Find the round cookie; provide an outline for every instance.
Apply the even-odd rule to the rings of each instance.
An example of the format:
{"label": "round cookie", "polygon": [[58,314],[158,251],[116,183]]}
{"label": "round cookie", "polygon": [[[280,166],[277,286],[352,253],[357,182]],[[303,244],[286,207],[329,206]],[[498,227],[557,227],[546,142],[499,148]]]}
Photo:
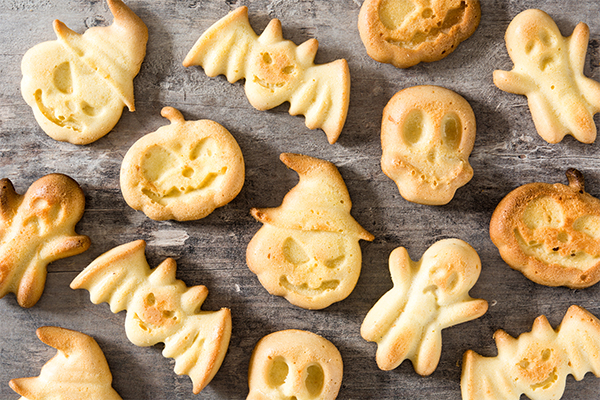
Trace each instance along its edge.
{"label": "round cookie", "polygon": [[137,210],[141,210],[149,217],[155,220],[174,219],[180,221],[194,220],[204,218],[217,208],[226,204],[236,197],[244,183],[245,173],[243,157],[240,149],[234,138],[223,126],[211,120],[186,121],[178,110],[171,107],[164,107],[160,114],[170,120],[172,125],[162,127],[138,140],[129,150],[123,160],[120,176],[121,190],[128,205]]}
{"label": "round cookie", "polygon": [[481,14],[479,0],[433,0],[429,2],[409,0],[365,0],[359,14],[358,27],[360,35],[370,57],[377,61],[392,64],[399,68],[407,68],[423,61],[428,62],[440,60],[452,52],[458,44],[471,36],[479,25]]}
{"label": "round cookie", "polygon": [[438,86],[415,86],[400,91],[393,96],[386,106],[383,112],[381,135],[383,153],[381,163],[383,172],[396,183],[401,195],[407,200],[417,203],[431,205],[446,205],[453,197],[456,189],[466,184],[472,178],[473,172],[468,160],[475,141],[476,129],[475,116],[468,102],[455,92]]}
{"label": "round cookie", "polygon": [[256,346],[251,357],[248,378],[250,392],[246,400],[284,399],[308,399],[331,400],[336,398],[340,388],[343,374],[343,364],[341,355],[336,347],[328,340],[311,332],[299,330],[285,330],[270,334],[261,339]]}

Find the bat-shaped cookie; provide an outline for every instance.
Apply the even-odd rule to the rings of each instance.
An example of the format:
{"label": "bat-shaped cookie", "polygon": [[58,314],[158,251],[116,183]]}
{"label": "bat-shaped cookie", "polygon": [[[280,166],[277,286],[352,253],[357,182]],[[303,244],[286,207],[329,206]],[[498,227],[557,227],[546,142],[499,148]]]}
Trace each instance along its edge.
{"label": "bat-shaped cookie", "polygon": [[200,285],[188,288],[185,283],[175,278],[176,270],[176,262],[170,258],[166,259],[156,268],[151,270],[145,258],[145,241],[139,240],[116,247],[100,256],[80,273],[71,284],[72,289],[83,288],[89,290],[91,299],[94,304],[108,302],[113,313],[127,310],[125,325],[127,336],[132,343],[139,346],[150,346],[160,342],[165,342],[163,356],[175,359],[175,373],[188,375],[193,380],[193,393],[198,394],[210,381],[219,369],[227,350],[231,333],[231,320],[230,309],[224,308],[215,312],[202,311],[201,307],[208,294],[207,288]]}
{"label": "bat-shaped cookie", "polygon": [[247,7],[240,7],[217,22],[202,35],[190,51],[183,62],[186,67],[198,65],[203,67],[207,75],[213,77],[223,73],[231,84],[245,77],[245,91],[251,105],[260,110],[268,110],[287,101],[291,104],[288,112],[292,115],[306,115],[306,126],[310,129],[322,128],[330,143],[334,143],[340,135],[346,118],[349,101],[350,87],[350,76],[346,60],[340,59],[327,64],[315,65],[314,60],[318,47],[317,39],[311,39],[298,46],[288,40],[283,40],[280,20],[273,19],[259,37],[249,24]]}
{"label": "bat-shaped cookie", "polygon": [[558,399],[563,395],[567,375],[572,374],[577,381],[581,380],[587,372],[593,372],[596,376],[600,376],[600,321],[593,315],[581,307],[574,305],[570,307],[557,330],[552,329],[545,316],[536,318],[531,332],[524,333],[516,339],[499,329],[494,335],[498,350],[498,357],[483,357],[470,350],[465,353],[461,382],[462,400],[519,400],[522,393],[534,400],[551,400]]}

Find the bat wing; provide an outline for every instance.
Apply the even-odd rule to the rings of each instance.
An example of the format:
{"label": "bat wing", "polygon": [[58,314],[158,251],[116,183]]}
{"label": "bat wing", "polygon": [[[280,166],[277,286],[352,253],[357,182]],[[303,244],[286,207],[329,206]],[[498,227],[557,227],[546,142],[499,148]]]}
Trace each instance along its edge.
{"label": "bat wing", "polygon": [[584,309],[573,304],[568,310],[558,330],[558,340],[564,347],[567,353],[572,371],[571,372],[576,380],[581,380],[587,372],[593,372],[596,376],[600,376],[600,321],[593,315]]}
{"label": "bat wing", "polygon": [[258,37],[250,26],[246,7],[240,7],[227,15],[213,25],[201,36],[187,55],[183,62],[184,67],[197,65],[202,66],[206,74],[211,77],[222,74],[226,76],[227,80],[232,83],[246,76],[246,59]]}
{"label": "bat wing", "polygon": [[312,66],[306,69],[303,81],[290,97],[290,105],[289,114],[294,115],[304,115],[306,119],[306,126],[310,129],[321,128],[326,133],[329,143],[335,143],[340,134],[346,119],[350,94],[350,77],[349,70],[346,60],[342,59],[326,64]]}
{"label": "bat wing", "polygon": [[479,355],[472,350],[468,350],[463,357],[463,367],[461,379],[462,400],[519,400],[521,396],[520,391],[516,389],[511,378],[507,372],[507,368],[501,360],[495,357],[484,357]]}

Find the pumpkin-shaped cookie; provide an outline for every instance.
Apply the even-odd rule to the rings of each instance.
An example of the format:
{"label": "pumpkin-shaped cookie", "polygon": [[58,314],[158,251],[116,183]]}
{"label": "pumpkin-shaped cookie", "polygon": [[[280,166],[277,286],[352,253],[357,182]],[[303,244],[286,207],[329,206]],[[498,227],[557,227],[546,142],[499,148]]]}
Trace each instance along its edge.
{"label": "pumpkin-shaped cookie", "polygon": [[171,124],[141,138],[129,150],[124,158],[121,169],[121,189],[126,202],[134,209],[141,210],[149,217],[156,220],[174,219],[181,221],[194,220],[204,218],[218,207],[225,205],[238,195],[243,185],[245,174],[243,156],[235,139],[223,126],[211,120],[186,121],[178,110],[171,107],[165,107],[160,114],[170,120]]}
{"label": "pumpkin-shaped cookie", "polygon": [[528,278],[537,283],[549,286],[566,286],[572,288],[583,288],[591,286],[600,281],[600,201],[584,191],[584,182],[582,174],[574,169],[569,169],[566,174],[569,181],[568,186],[561,184],[533,183],[522,186],[509,193],[499,204],[493,214],[490,225],[490,237],[498,248],[503,259],[513,268],[520,271]]}

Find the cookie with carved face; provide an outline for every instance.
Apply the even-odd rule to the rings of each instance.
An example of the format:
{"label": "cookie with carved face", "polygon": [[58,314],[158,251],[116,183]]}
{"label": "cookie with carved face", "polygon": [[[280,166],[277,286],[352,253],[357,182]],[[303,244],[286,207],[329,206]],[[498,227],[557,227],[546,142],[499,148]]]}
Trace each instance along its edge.
{"label": "cookie with carved face", "polygon": [[235,139],[223,126],[211,120],[186,121],[178,110],[171,107],[164,107],[161,114],[172,123],[141,138],[130,148],[123,160],[120,177],[122,193],[128,205],[137,210],[141,210],[149,217],[156,220],[174,219],[181,221],[194,220],[206,217],[215,209],[228,203],[237,196],[243,186],[245,175],[243,155]]}
{"label": "cookie with carved face", "polygon": [[250,210],[253,217],[264,224],[249,243],[246,254],[248,267],[255,273],[264,287],[272,294],[284,297],[293,304],[308,309],[321,309],[345,298],[351,293],[359,277],[361,266],[361,251],[358,240],[373,240],[373,236],[358,224],[350,214],[351,202],[346,186],[338,170],[332,163],[303,155],[285,153],[279,158],[290,168],[299,173],[300,181],[285,197],[280,207]]}
{"label": "cookie with carved face", "polygon": [[501,329],[495,332],[494,337],[498,350],[497,357],[483,357],[471,350],[466,351],[463,360],[463,368],[461,381],[462,400],[501,399],[520,399],[522,393],[533,400],[553,400],[560,399],[564,392],[567,375],[572,374],[577,381],[582,380],[587,372],[593,372],[596,376],[600,376],[600,321],[592,314],[579,306],[573,305],[568,310],[559,327],[555,331],[544,315],[536,318],[531,332],[523,333],[516,340]]}
{"label": "cookie with carved face", "polygon": [[569,169],[566,174],[570,185],[541,183],[526,184],[510,192],[498,205],[492,216],[490,224],[490,236],[505,262],[513,268],[520,271],[529,279],[540,284],[550,286],[566,286],[572,288],[585,288],[600,282],[600,200],[585,192],[583,175],[575,169]]}
{"label": "cookie with carved face", "polygon": [[250,392],[246,400],[296,399],[301,400],[333,400],[337,397],[341,384],[343,372],[343,364],[341,355],[336,347],[328,340],[311,332],[299,330],[286,330],[273,333],[262,338],[256,346],[251,357],[248,378]]}
{"label": "cookie with carved face", "polygon": [[515,66],[512,71],[494,71],[493,79],[496,86],[503,91],[527,96],[529,107],[538,134],[549,143],[561,142],[565,135],[571,135],[576,139],[584,143],[592,143],[596,137],[596,127],[593,117],[600,109],[600,83],[584,76],[584,68],[589,36],[589,28],[583,21],[576,26],[571,36],[563,37],[556,24],[549,15],[540,10],[532,9],[520,12],[508,26],[505,37],[508,53]]}
{"label": "cookie with carved face", "polygon": [[26,52],[21,63],[23,78],[21,84],[22,97],[33,110],[35,118],[45,133],[57,140],[78,144],[88,144],[102,137],[112,129],[119,119],[125,106],[134,111],[133,79],[138,73],[145,54],[148,36],[147,27],[121,0],[106,0],[114,17],[114,23],[107,27],[96,27],[89,29],[81,36],[56,19],[53,26],[58,39],[38,44]]}
{"label": "cookie with carved face", "polygon": [[407,200],[420,204],[437,205],[447,204],[453,197],[457,189],[469,182],[473,175],[473,171],[468,161],[476,137],[476,126],[475,117],[471,107],[463,97],[450,90],[435,86],[416,86],[402,90],[394,95],[384,109],[381,132],[382,154],[381,165],[383,172],[396,183],[401,195]]}
{"label": "cookie with carved face", "polygon": [[440,60],[448,55],[463,41],[470,37],[479,25],[481,14],[479,0],[364,0],[359,14],[358,27],[360,36],[370,57],[377,61],[392,64],[399,68],[407,68],[423,61],[428,62]]}

